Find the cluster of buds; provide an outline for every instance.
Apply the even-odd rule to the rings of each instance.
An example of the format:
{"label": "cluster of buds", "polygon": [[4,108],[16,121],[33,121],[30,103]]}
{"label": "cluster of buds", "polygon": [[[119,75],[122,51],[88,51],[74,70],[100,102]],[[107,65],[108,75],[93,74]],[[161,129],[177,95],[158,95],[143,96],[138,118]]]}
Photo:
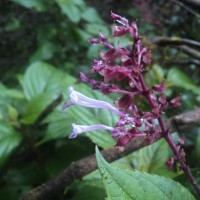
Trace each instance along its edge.
{"label": "cluster of buds", "polygon": [[[172,157],[166,161],[166,165],[169,170],[174,166],[174,164],[178,163],[182,160],[186,161],[185,160],[185,157],[186,155],[184,151],[183,146],[185,142],[185,138],[183,136],[179,138],[178,143],[176,147],[176,149],[178,153],[176,154]],[[181,170],[181,165],[180,168]]]}
{"label": "cluster of buds", "polygon": [[[165,90],[165,83],[164,81],[159,84],[156,84],[149,88],[145,84],[142,76],[145,66],[151,63],[151,55],[150,51],[142,47],[141,36],[138,34],[137,21],[133,21],[130,25],[127,19],[111,12],[111,18],[120,24],[114,27],[114,32],[113,37],[120,37],[126,34],[131,34],[133,41],[131,49],[124,47],[118,42],[117,48],[110,43],[108,38],[100,31],[100,38],[94,38],[88,41],[92,44],[99,44],[109,49],[105,52],[100,52],[100,60],[94,59],[92,67],[92,71],[100,75],[101,79],[97,80],[86,77],[83,73],[79,74],[82,81],[90,84],[94,90],[99,90],[106,95],[112,92],[118,93],[120,96],[113,105],[106,102],[93,99],[87,97],[74,90],[71,86],[69,88],[70,100],[63,105],[63,109],[64,109],[72,105],[78,105],[109,110],[119,116],[119,119],[114,127],[110,127],[102,124],[87,126],[73,124],[73,131],[69,137],[73,138],[82,133],[95,130],[108,130],[112,132],[111,136],[117,139],[117,146],[123,146],[130,142],[133,137],[146,137],[151,142],[161,135],[162,130],[159,130],[155,125],[155,119],[157,119],[163,114],[163,110],[170,106],[176,107],[180,105],[180,98],[178,97],[169,101],[164,94]],[[140,111],[138,107],[135,103],[135,96],[143,96],[148,100],[151,107],[151,111]]]}

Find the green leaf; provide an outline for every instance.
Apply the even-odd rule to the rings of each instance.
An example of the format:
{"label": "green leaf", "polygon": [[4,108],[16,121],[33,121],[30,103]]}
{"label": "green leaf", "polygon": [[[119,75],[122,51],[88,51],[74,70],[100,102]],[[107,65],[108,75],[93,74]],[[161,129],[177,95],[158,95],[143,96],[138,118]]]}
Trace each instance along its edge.
{"label": "green leaf", "polygon": [[13,122],[17,121],[18,116],[18,112],[17,111],[13,106],[9,105],[7,105],[8,111],[8,118],[9,118],[11,122]]}
{"label": "green leaf", "polygon": [[172,85],[189,90],[190,90],[195,93],[198,94],[200,94],[200,90],[199,89],[191,79],[183,72],[176,68],[171,68],[168,73],[167,77],[166,81],[167,79],[167,84]]}
{"label": "green leaf", "polygon": [[39,116],[45,109],[54,99],[53,99],[51,94],[45,93],[41,94],[38,94],[40,95],[36,96],[29,101],[26,105],[24,109],[23,117],[21,121],[22,123],[27,124],[32,124]]}
{"label": "green leaf", "polygon": [[9,157],[15,148],[20,144],[21,140],[21,135],[20,135],[17,133],[15,131],[12,127],[7,124],[3,123],[1,123],[0,126],[0,169]]}
{"label": "green leaf", "polygon": [[77,23],[80,21],[81,16],[81,12],[79,8],[78,9],[77,4],[80,5],[78,4],[82,2],[79,2],[71,0],[55,0],[61,9],[63,13],[67,15],[72,22]]}
{"label": "green leaf", "polygon": [[56,98],[61,92],[61,87],[62,81],[64,78],[63,74],[52,66],[44,62],[36,62],[32,64],[31,64],[26,71],[24,76],[21,82],[26,98],[29,100],[34,97],[45,92],[51,94],[53,98]]}
{"label": "green leaf", "polygon": [[61,108],[58,110],[56,110],[50,114],[44,122],[45,122],[49,123],[48,127],[43,139],[38,143],[38,145],[42,144],[45,142],[56,139],[61,138],[65,138],[70,134],[71,130],[71,124],[74,123],[74,120],[69,113],[70,112],[61,112]]}
{"label": "green leaf", "polygon": [[12,1],[27,8],[34,8],[38,11],[44,11],[46,7],[45,6],[44,2],[43,2],[40,0],[10,0]]}
{"label": "green leaf", "polygon": [[147,173],[143,173],[138,171],[133,171],[125,170],[114,167],[107,163],[101,155],[97,147],[96,148],[96,157],[98,166],[109,200],[116,200],[120,199],[127,200],[141,200],[146,199],[150,200],[171,199],[193,200],[195,199],[189,191],[178,183],[170,179],[169,179],[155,175],[151,175]]}
{"label": "green leaf", "polygon": [[34,54],[31,56],[30,61],[31,63],[37,61],[43,60],[47,60],[51,59],[55,51],[55,45],[52,43],[48,41],[45,42],[41,44],[40,45]]}
{"label": "green leaf", "polygon": [[102,19],[101,19],[96,10],[97,9],[95,9],[91,7],[87,7],[84,11],[81,16],[82,16],[82,18],[88,22],[90,22],[103,23]]}
{"label": "green leaf", "polygon": [[168,158],[169,154],[169,149],[168,145],[164,139],[163,139],[154,143],[135,152],[128,156],[129,160],[131,160],[133,165],[137,170],[151,173],[155,173],[157,169],[158,169],[163,166]]}

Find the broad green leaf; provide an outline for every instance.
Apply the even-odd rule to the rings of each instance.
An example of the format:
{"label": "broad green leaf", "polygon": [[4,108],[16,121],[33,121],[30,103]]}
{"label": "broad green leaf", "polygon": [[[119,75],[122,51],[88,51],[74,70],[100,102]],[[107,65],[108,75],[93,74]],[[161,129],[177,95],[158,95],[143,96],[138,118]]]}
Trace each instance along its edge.
{"label": "broad green leaf", "polygon": [[198,94],[200,94],[200,90],[199,89],[191,79],[183,72],[176,68],[171,68],[168,73],[167,77],[166,81],[167,79],[167,84],[172,85],[189,90],[190,90],[195,93]]}
{"label": "broad green leaf", "polygon": [[169,154],[169,149],[168,145],[164,139],[163,139],[154,143],[135,152],[128,156],[129,160],[131,160],[132,164],[137,170],[151,173],[155,173],[157,169],[158,169],[163,166],[168,158]]}
{"label": "broad green leaf", "polygon": [[49,123],[47,130],[43,138],[39,143],[38,141],[38,145],[48,141],[60,138],[67,138],[67,135],[69,135],[71,131],[71,124],[74,123],[74,120],[71,116],[68,111],[65,112],[61,112],[61,108],[58,110],[56,110],[50,114],[46,120],[45,119],[44,124],[45,122]]}
{"label": "broad green leaf", "polygon": [[45,109],[54,99],[53,99],[51,94],[47,93],[42,93],[44,94],[40,94],[32,98],[26,105],[24,109],[23,117],[21,121],[26,124],[32,124],[39,116]]}
{"label": "broad green leaf", "polygon": [[10,0],[12,1],[27,8],[34,8],[38,11],[44,11],[46,7],[45,8],[45,3],[40,0]]}
{"label": "broad green leaf", "polygon": [[114,167],[106,162],[100,153],[96,146],[96,157],[98,166],[109,200],[142,200],[146,199],[150,200],[171,199],[191,200],[195,199],[189,191],[178,183],[170,179],[137,171],[133,171],[125,170]]}
{"label": "broad green leaf", "polygon": [[61,9],[63,13],[67,15],[72,22],[77,23],[80,21],[81,16],[81,12],[78,6],[77,7],[77,3],[79,3],[79,2],[71,0],[55,0]]}
{"label": "broad green leaf", "polygon": [[55,51],[55,45],[52,43],[48,41],[45,42],[41,44],[40,45],[34,54],[31,56],[30,61],[31,63],[37,61],[43,60],[47,60],[51,59]]}
{"label": "broad green leaf", "polygon": [[61,89],[62,80],[64,79],[64,75],[58,70],[56,69],[52,66],[44,62],[36,62],[32,64],[31,64],[26,71],[24,76],[21,82],[26,98],[29,100],[34,97],[45,92],[51,94],[53,98],[57,97],[61,92],[62,87]]}
{"label": "broad green leaf", "polygon": [[12,127],[7,124],[3,123],[1,123],[0,126],[0,169],[9,157],[15,148],[20,144],[21,140],[21,135],[20,135],[17,133],[15,131]]}
{"label": "broad green leaf", "polygon": [[88,22],[92,22],[101,23],[103,22],[99,15],[98,14],[96,10],[97,9],[95,9],[91,7],[87,7],[84,11],[81,16],[82,16],[82,18]]}

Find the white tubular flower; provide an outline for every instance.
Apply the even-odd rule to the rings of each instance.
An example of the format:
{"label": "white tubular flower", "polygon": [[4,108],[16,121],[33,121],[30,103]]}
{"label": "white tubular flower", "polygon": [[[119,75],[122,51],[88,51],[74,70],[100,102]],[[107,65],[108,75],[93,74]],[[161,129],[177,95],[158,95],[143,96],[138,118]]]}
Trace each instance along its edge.
{"label": "white tubular flower", "polygon": [[115,113],[118,115],[123,116],[123,113],[118,110],[118,109],[114,107],[110,104],[104,101],[101,101],[90,98],[74,90],[72,86],[71,85],[68,89],[70,98],[69,102],[64,103],[62,110],[63,110],[68,107],[72,105],[79,105],[87,107],[96,108],[101,108],[113,111]]}
{"label": "white tubular flower", "polygon": [[115,128],[104,125],[100,124],[96,125],[86,126],[82,125],[72,124],[73,130],[71,134],[69,136],[70,139],[75,138],[80,134],[91,131],[98,130],[106,130],[113,131],[114,129]]}

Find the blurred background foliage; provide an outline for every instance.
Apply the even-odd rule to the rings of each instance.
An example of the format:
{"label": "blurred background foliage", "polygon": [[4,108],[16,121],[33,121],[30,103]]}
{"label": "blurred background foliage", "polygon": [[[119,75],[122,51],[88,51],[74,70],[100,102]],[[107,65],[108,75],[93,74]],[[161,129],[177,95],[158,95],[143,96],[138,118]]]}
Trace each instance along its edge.
{"label": "blurred background foliage", "polygon": [[[78,82],[79,71],[89,73],[93,58],[98,56],[98,51],[101,47],[97,45],[90,46],[86,40],[98,36],[100,30],[107,36],[112,35],[112,22],[109,15],[111,10],[124,16],[130,20],[139,19],[139,29],[143,39],[144,45],[151,49],[153,57],[153,63],[145,70],[145,79],[149,85],[166,79],[168,97],[182,95],[182,107],[165,111],[167,118],[179,113],[194,109],[200,105],[200,58],[199,49],[200,5],[193,2],[175,0],[167,1],[144,0],[140,1],[121,0],[117,1],[111,0],[100,1],[82,0],[0,0],[0,6],[0,151],[0,200],[16,200],[36,186],[41,184],[66,168],[70,163],[93,153],[96,142],[101,148],[107,148],[115,145],[115,141],[105,132],[96,131],[82,136],[75,140],[66,140],[71,130],[71,123],[86,124],[104,123],[110,126],[116,122],[116,116],[107,111],[92,109],[87,109],[74,106],[64,112],[60,112],[63,101],[67,99],[66,88],[71,84],[79,91],[91,97],[112,102],[112,97],[104,96],[96,91],[92,91],[89,86]],[[159,141],[154,144],[115,162],[114,165],[124,168],[140,170],[172,178],[180,175],[178,168],[170,172],[165,169],[165,161],[172,154],[164,141]],[[65,199],[104,199],[105,191],[101,183],[99,173],[95,172],[84,177],[82,181],[78,181],[68,188]],[[179,132],[185,135],[186,141],[185,149],[190,167],[198,169],[200,165],[200,126],[196,125],[189,129]],[[131,43],[130,38],[122,38],[122,44],[127,46]],[[181,43],[182,38],[191,40],[196,44]],[[161,42],[162,38],[167,38],[174,42]],[[110,38],[116,45],[118,40]],[[180,178],[180,181],[183,185],[186,181]],[[145,101],[141,104],[145,108]]]}

